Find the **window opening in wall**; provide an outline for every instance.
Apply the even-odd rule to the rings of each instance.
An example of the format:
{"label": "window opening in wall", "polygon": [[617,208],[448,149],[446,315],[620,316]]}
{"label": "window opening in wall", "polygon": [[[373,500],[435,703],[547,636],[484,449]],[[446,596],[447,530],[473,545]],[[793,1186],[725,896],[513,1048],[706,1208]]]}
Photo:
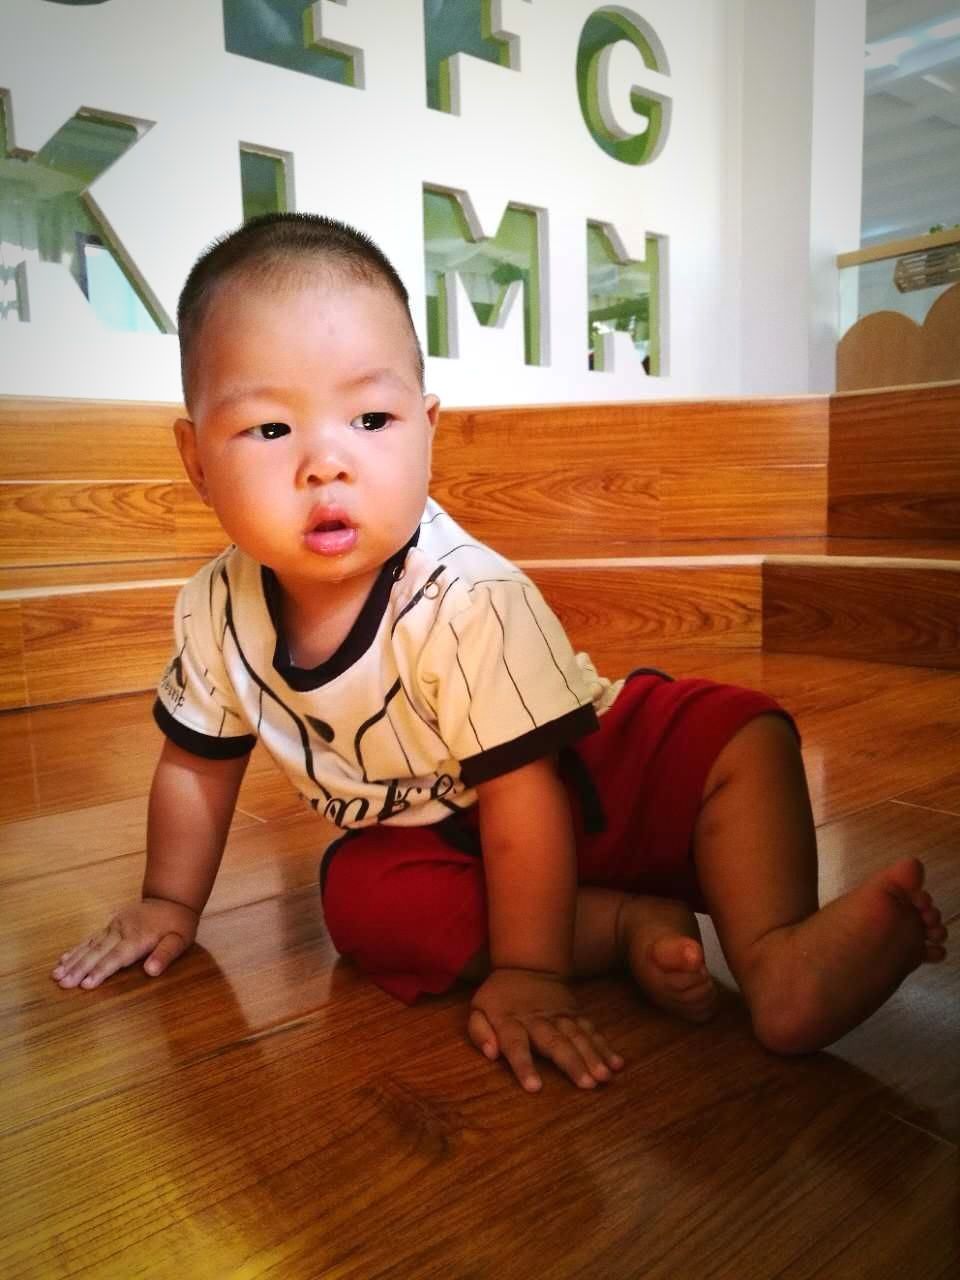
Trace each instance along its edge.
{"label": "window opening in wall", "polygon": [[26,320],[31,316],[26,290],[25,264],[34,261],[60,264],[72,274],[102,323],[113,329],[156,332],[164,329],[157,310],[133,276],[87,193],[90,184],[135,143],[140,135],[135,125],[79,113],[62,126],[36,154],[23,158],[9,152],[6,104],[0,95],[0,318]]}
{"label": "window opening in wall", "polygon": [[627,137],[614,128],[607,116],[606,103],[607,88],[603,83],[605,61],[613,47],[624,40],[638,49],[646,67],[662,73],[668,72],[666,58],[652,30],[636,15],[629,16],[619,9],[610,8],[597,11],[588,18],[581,33],[577,56],[577,86],[583,118],[594,140],[601,149],[616,160],[633,165],[649,164],[663,148],[669,121],[669,101],[635,88],[630,94],[630,105],[637,118],[635,132]]}
{"label": "window opening in wall", "polygon": [[589,222],[587,227],[588,287],[588,343],[590,368],[600,371],[608,367],[608,343],[604,339],[615,332],[628,332],[648,374],[658,375],[662,373],[660,322],[660,265],[661,247],[657,236],[648,236],[646,240],[646,257],[640,261],[627,259],[616,246],[610,230],[601,223]]}
{"label": "window opening in wall", "polygon": [[287,212],[291,207],[289,173],[289,157],[252,148],[240,146],[241,183],[244,221],[263,214]]}
{"label": "window opening in wall", "polygon": [[313,4],[304,0],[222,0],[223,8],[225,48],[229,52],[345,85],[359,87],[362,81],[361,61],[358,54],[346,52],[323,40],[316,31],[313,19]]}
{"label": "window opening in wall", "polygon": [[459,276],[479,323],[489,326],[500,324],[519,290],[522,295],[525,363],[546,364],[541,329],[541,280],[539,216],[534,210],[509,205],[493,238],[478,238],[472,230],[457,194],[424,188],[424,228],[428,338],[428,353],[432,356],[457,356],[453,322],[453,275]]}
{"label": "window opening in wall", "polygon": [[[863,179],[861,247],[926,236],[930,231],[956,229],[960,223],[960,8],[921,0],[868,0],[865,57]],[[898,256],[848,269],[842,278],[842,329],[847,330],[858,318],[894,311],[922,326],[933,307],[953,284],[949,272],[939,274],[934,268],[960,258],[960,247],[928,246],[927,272],[911,273]]]}
{"label": "window opening in wall", "polygon": [[427,91],[428,107],[449,112],[456,110],[450,76],[449,58],[458,53],[464,53],[507,68],[511,66],[511,41],[492,35],[491,0],[423,0]]}
{"label": "window opening in wall", "polygon": [[134,332],[156,333],[159,327],[137,294],[129,285],[115,257],[101,236],[79,231],[76,236],[76,278],[101,323],[112,329]]}

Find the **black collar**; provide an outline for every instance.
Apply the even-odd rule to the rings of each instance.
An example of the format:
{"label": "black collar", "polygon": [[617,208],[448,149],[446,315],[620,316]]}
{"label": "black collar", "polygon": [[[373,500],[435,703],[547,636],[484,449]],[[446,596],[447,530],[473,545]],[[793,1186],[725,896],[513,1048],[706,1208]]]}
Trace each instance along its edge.
{"label": "black collar", "polygon": [[347,670],[369,649],[377,634],[394,584],[402,570],[408,551],[417,544],[420,530],[418,526],[410,540],[383,565],[352,627],[341,645],[326,661],[311,669],[300,668],[292,662],[282,626],[282,590],[274,572],[266,566],[261,566],[261,582],[266,606],[277,637],[272,666],[293,690],[300,691],[314,690],[333,680]]}

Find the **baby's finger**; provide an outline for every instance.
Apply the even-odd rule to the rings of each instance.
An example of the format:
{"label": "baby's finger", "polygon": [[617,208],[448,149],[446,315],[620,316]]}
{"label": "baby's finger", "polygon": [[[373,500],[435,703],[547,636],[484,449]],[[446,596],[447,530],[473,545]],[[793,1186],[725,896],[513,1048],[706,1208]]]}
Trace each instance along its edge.
{"label": "baby's finger", "polygon": [[566,1036],[579,1053],[589,1072],[596,1081],[602,1083],[611,1079],[611,1071],[595,1046],[591,1033],[583,1029],[579,1020],[564,1018],[557,1020],[557,1029]]}
{"label": "baby's finger", "polygon": [[61,979],[76,959],[85,951],[89,944],[83,943],[62,954],[57,963],[51,972],[51,976],[55,979]]}
{"label": "baby's finger", "polygon": [[71,948],[60,956],[58,962],[53,971],[53,977],[59,977],[66,973],[71,967],[91,950],[99,947],[104,942],[107,930],[103,930]]}
{"label": "baby's finger", "polygon": [[515,1023],[511,1029],[502,1031],[500,1035],[501,1050],[522,1087],[529,1092],[538,1092],[542,1086],[542,1081],[534,1066],[530,1046],[530,1037],[519,1023]]}
{"label": "baby's finger", "polygon": [[475,1047],[479,1050],[491,1061],[495,1060],[499,1053],[499,1047],[496,1035],[486,1015],[479,1009],[473,1009],[469,1017],[467,1027],[468,1035]]}
{"label": "baby's finger", "polygon": [[[576,1044],[567,1032],[546,1018],[539,1018],[533,1021],[530,1029],[531,1039],[535,1047],[543,1056],[548,1058],[580,1088],[591,1089],[598,1083]],[[568,1027],[575,1026],[572,1018],[562,1018],[559,1022]]]}
{"label": "baby's finger", "polygon": [[90,938],[87,942],[73,949],[68,962],[59,964],[54,971],[54,976],[61,987],[70,988],[79,985],[95,965],[101,956],[111,949],[117,940],[116,936],[106,931],[101,935]]}
{"label": "baby's finger", "polygon": [[151,976],[159,976],[186,948],[186,941],[181,935],[170,933],[164,935],[152,951],[145,962],[144,967],[147,974]]}
{"label": "baby's finger", "polygon": [[[577,1018],[574,1038],[583,1053],[581,1045],[581,1036],[593,1056],[598,1057],[602,1065],[610,1071],[621,1071],[624,1065],[624,1058],[612,1049],[604,1036],[597,1031],[588,1018]],[[590,1057],[585,1052],[584,1056],[593,1069]]]}
{"label": "baby's finger", "polygon": [[143,948],[115,937],[114,943],[108,951],[100,956],[80,984],[84,989],[93,989],[118,970],[133,963],[143,952]]}

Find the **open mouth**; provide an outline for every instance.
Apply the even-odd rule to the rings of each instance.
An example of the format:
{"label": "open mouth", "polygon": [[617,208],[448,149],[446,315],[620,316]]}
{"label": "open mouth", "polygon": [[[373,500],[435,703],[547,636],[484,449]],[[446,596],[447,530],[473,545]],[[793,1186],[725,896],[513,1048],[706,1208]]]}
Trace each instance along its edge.
{"label": "open mouth", "polygon": [[321,555],[340,555],[350,550],[355,546],[358,534],[356,528],[341,517],[330,516],[312,522],[305,536],[305,542],[309,549]]}

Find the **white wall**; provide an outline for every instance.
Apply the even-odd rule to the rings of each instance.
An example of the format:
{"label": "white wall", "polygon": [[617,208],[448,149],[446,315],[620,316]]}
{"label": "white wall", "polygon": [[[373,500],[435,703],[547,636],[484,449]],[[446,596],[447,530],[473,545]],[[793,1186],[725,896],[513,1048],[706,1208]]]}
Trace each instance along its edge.
{"label": "white wall", "polygon": [[[0,90],[6,90],[13,147],[32,153],[80,108],[152,123],[139,142],[91,187],[90,196],[169,317],[190,263],[212,238],[240,222],[239,142],[291,154],[297,208],[330,213],[368,230],[395,262],[423,320],[422,184],[469,191],[483,229],[493,235],[508,200],[547,211],[548,367],[524,366],[519,306],[502,330],[483,330],[463,301],[460,359],[429,359],[428,384],[449,404],[527,403],[821,390],[830,351],[826,263],[833,252],[855,245],[832,202],[835,162],[847,165],[847,149],[816,165],[811,145],[833,147],[828,96],[817,97],[825,81],[844,80],[835,100],[847,112],[856,97],[845,71],[865,0],[632,0],[623,5],[654,28],[669,60],[669,77],[650,76],[636,53],[615,60],[612,101],[623,116],[633,81],[668,92],[673,100],[670,136],[655,162],[635,169],[610,159],[596,146],[582,122],[574,66],[580,30],[601,0],[500,0],[502,26],[519,37],[520,71],[462,57],[459,117],[426,109],[421,0],[320,0],[324,28],[365,53],[365,88],[354,89],[225,53],[220,0],[120,0],[76,8],[40,0],[4,0],[0,13]],[[175,337],[116,333],[100,326],[68,273],[50,264],[27,264],[31,321],[0,322],[0,393],[171,400],[179,397]],[[587,219],[613,223],[632,256],[642,257],[648,231],[667,236],[666,376],[648,379],[631,349],[618,345],[614,372],[590,373],[585,366]],[[826,77],[813,75],[817,57],[832,69]]]}
{"label": "white wall", "polygon": [[738,23],[740,39],[740,136],[735,162],[739,170],[740,327],[739,380],[743,394],[777,394],[833,391],[835,384],[835,351],[839,321],[839,299],[835,255],[859,247],[862,165],[863,79],[866,0],[731,0],[731,21]]}

